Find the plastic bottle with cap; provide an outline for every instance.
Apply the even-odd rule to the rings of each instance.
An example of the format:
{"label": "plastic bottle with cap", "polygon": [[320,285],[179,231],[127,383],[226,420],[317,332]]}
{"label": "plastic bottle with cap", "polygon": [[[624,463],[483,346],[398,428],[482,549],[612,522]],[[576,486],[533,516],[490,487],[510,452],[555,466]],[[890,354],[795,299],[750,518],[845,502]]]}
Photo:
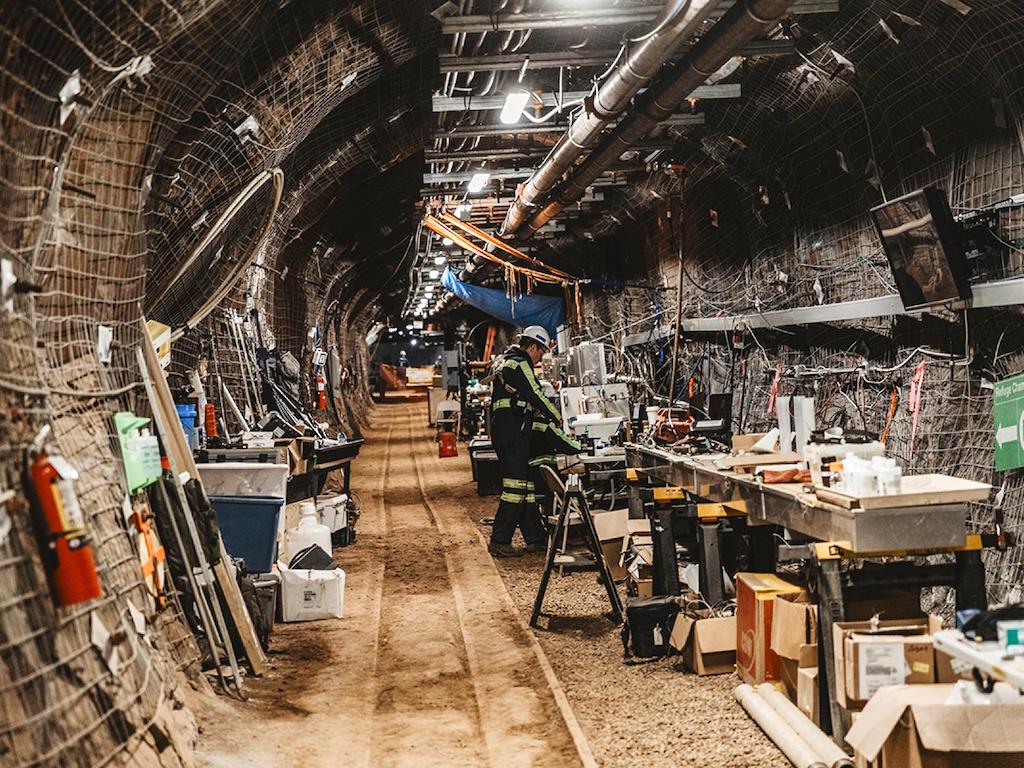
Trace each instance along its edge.
{"label": "plastic bottle with cap", "polygon": [[300,520],[296,526],[287,530],[284,539],[284,555],[283,559],[287,564],[297,553],[315,543],[330,555],[332,550],[331,531],[326,525],[320,523],[314,502],[303,502],[300,507]]}

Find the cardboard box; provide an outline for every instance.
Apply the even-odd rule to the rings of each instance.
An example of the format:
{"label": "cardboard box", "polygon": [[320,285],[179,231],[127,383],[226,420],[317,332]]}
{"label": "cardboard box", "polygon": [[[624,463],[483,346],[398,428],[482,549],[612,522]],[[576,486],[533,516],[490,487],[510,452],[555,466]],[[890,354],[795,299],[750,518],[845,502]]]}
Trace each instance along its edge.
{"label": "cardboard box", "polygon": [[673,648],[682,652],[684,664],[687,669],[701,676],[706,675],[731,673],[735,670],[736,656],[736,620],[734,616],[714,618],[696,618],[681,614],[676,619],[670,641]]}
{"label": "cardboard box", "polygon": [[611,572],[611,578],[618,582],[626,578],[626,569],[623,565],[623,547],[629,534],[629,509],[614,509],[606,512],[594,512],[594,526],[597,530],[597,538],[601,545],[601,550]]}
{"label": "cardboard box", "polygon": [[818,726],[820,721],[818,675],[818,666],[801,668],[797,669],[797,687],[796,704],[802,713]]}
{"label": "cardboard box", "polygon": [[941,622],[936,616],[922,619],[896,619],[878,622],[873,627],[871,621],[839,622],[833,625],[834,657],[836,676],[836,700],[846,709],[860,709],[882,685],[933,683],[936,679],[934,651],[929,634],[941,627]]}
{"label": "cardboard box", "polygon": [[737,573],[736,578],[737,602],[737,637],[736,641],[738,674],[746,682],[753,685],[763,682],[779,680],[779,658],[771,648],[772,617],[775,597],[781,594],[802,592],[801,588],[772,574],[748,573]]}
{"label": "cardboard box", "polygon": [[633,585],[638,596],[653,596],[653,544],[650,532],[650,520],[643,520],[627,520],[627,529],[628,533],[623,540],[620,562],[628,585]]}
{"label": "cardboard box", "polygon": [[775,596],[773,609],[771,633],[771,649],[781,658],[792,660],[799,660],[802,646],[817,643],[817,608],[809,594],[805,590],[796,592],[784,593]]}
{"label": "cardboard box", "polygon": [[797,699],[799,674],[799,669],[816,667],[818,663],[818,644],[802,644],[798,651],[798,658],[790,658],[780,657],[779,661],[780,679],[780,689],[789,699],[795,703]]}
{"label": "cardboard box", "polygon": [[914,685],[888,688],[883,695],[874,697],[855,721],[845,739],[854,749],[858,766],[880,768],[1017,768],[1024,766],[1024,703],[980,705],[946,703],[954,689],[954,685]]}
{"label": "cardboard box", "polygon": [[593,517],[596,529],[604,557],[615,581],[620,581],[626,577],[626,570],[622,563],[622,556],[624,540],[628,535],[628,509],[594,512]]}

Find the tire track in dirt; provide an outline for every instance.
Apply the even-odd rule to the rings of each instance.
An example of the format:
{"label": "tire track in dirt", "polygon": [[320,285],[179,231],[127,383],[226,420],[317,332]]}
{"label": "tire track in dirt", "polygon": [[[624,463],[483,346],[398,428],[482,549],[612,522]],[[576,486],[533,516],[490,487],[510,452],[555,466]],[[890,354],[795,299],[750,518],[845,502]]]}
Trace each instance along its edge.
{"label": "tire track in dirt", "polygon": [[[389,441],[386,452],[383,500],[387,523],[383,598],[378,649],[377,694],[373,723],[374,740],[371,745],[368,764],[377,768],[487,766],[487,754],[459,616],[449,580],[442,536],[432,515],[427,512],[423,491],[411,459],[411,436],[407,448],[397,456],[395,442]],[[388,408],[389,429],[411,431],[413,414],[422,409],[406,407]]]}

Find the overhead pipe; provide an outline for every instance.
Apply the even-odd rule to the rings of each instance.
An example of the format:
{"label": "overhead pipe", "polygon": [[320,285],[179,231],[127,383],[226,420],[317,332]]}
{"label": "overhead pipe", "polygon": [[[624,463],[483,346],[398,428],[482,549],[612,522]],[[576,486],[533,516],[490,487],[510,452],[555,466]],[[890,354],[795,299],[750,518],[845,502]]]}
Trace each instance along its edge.
{"label": "overhead pipe", "polygon": [[686,42],[699,25],[709,17],[721,0],[688,0],[683,8],[671,16],[663,18],[626,57],[624,61],[602,82],[594,96],[585,102],[584,107],[536,171],[520,189],[513,204],[508,211],[500,233],[506,237],[514,236],[526,222],[539,205],[543,204],[563,175],[598,138],[607,125],[621,115],[637,92],[648,84],[667,60]]}
{"label": "overhead pipe", "polygon": [[736,53],[784,16],[796,0],[740,0],[733,5],[707,34],[699,40],[675,68],[657,81],[644,95],[644,106],[623,119],[586,159],[547,205],[532,215],[521,238],[529,237],[566,207],[578,200],[600,175],[617,162],[623,153],[644,139],[652,129],[675,113],[686,98],[733,57]]}

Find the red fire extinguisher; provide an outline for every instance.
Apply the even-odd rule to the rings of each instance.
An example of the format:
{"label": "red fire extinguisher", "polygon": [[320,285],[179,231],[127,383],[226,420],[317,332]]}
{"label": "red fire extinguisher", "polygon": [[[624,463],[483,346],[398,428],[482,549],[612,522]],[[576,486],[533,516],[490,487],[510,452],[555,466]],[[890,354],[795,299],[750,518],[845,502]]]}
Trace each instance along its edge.
{"label": "red fire extinguisher", "polygon": [[65,607],[101,597],[102,590],[92,550],[84,528],[84,517],[78,501],[74,484],[78,477],[77,471],[61,456],[49,454],[42,448],[30,454],[28,474],[40,535],[42,555],[52,594],[59,606]]}
{"label": "red fire extinguisher", "polygon": [[317,374],[316,381],[317,393],[318,401],[317,406],[319,410],[326,410],[326,389],[324,376],[321,374]]}

